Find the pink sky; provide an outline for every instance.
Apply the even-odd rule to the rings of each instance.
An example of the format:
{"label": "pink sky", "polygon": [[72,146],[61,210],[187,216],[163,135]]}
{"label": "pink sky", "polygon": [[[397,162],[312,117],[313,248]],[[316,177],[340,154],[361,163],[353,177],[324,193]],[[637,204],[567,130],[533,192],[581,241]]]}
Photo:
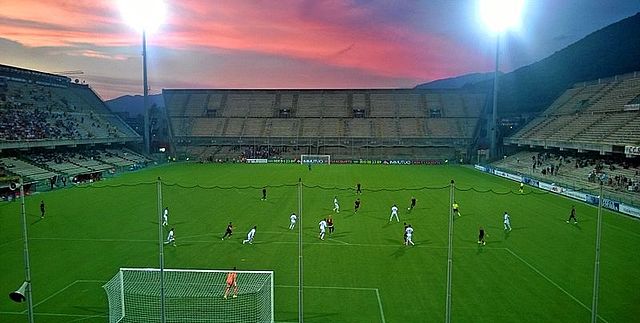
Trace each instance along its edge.
{"label": "pink sky", "polygon": [[[493,70],[494,40],[478,23],[475,17],[475,1],[396,1],[378,0],[324,1],[318,0],[298,1],[286,0],[242,1],[175,0],[166,2],[168,7],[167,19],[161,29],[149,36],[149,73],[152,92],[158,92],[163,88],[186,87],[211,88],[347,88],[410,87],[431,80],[473,72],[484,72]],[[140,36],[123,22],[116,1],[54,0],[0,0],[0,44],[4,50],[0,63],[50,72],[81,70],[84,74],[75,76],[87,81],[104,99],[141,92]],[[509,39],[503,50],[519,55],[504,55],[502,70],[509,70],[538,60],[595,30],[634,13],[633,2],[620,0],[620,7],[601,17],[592,7],[594,18],[570,24],[559,17],[554,21],[540,22],[544,11],[555,5],[554,11],[575,10],[571,5],[556,5],[552,0],[541,0],[528,5],[529,12],[524,21],[529,26]],[[545,19],[554,19],[553,15],[545,15]]]}

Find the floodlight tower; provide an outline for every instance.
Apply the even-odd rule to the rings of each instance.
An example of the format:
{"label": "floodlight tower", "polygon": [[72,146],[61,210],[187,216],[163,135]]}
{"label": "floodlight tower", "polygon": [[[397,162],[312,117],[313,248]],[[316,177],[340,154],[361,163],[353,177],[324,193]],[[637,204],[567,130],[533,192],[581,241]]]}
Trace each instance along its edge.
{"label": "floodlight tower", "polygon": [[495,67],[494,74],[493,97],[492,115],[490,131],[491,135],[490,158],[494,159],[498,157],[497,141],[498,139],[497,126],[497,106],[498,94],[499,62],[500,36],[509,30],[514,29],[520,25],[522,10],[524,6],[524,0],[478,0],[478,7],[479,16],[489,31],[496,36]]}
{"label": "floodlight tower", "polygon": [[142,36],[143,77],[144,117],[144,149],[146,154],[150,154],[150,132],[149,109],[147,67],[146,37],[147,33],[151,33],[158,29],[158,28],[163,21],[165,16],[166,8],[163,0],[138,0],[134,1],[128,0],[119,0],[118,2],[123,19],[138,32],[141,32]]}

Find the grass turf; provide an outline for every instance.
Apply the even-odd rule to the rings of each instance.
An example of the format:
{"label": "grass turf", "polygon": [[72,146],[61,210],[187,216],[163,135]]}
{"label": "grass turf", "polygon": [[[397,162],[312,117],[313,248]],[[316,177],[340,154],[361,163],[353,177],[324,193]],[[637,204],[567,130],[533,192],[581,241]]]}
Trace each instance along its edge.
{"label": "grass turf", "polygon": [[[455,194],[462,216],[455,219],[453,265],[452,320],[462,322],[581,322],[590,321],[597,208],[526,187],[525,195],[517,194],[517,184],[464,167],[440,166],[332,165],[313,167],[311,171],[300,165],[229,165],[174,164],[130,173],[89,186],[59,190],[27,197],[27,204],[34,299],[36,319],[41,322],[107,322],[107,300],[101,286],[123,267],[158,267],[156,177],[163,177],[163,205],[170,207],[169,223],[176,228],[177,247],[165,247],[166,268],[222,269],[237,266],[239,270],[275,270],[275,320],[287,322],[297,321],[297,234],[288,230],[290,212],[298,212],[298,178],[302,178],[302,222],[304,245],[304,317],[307,322],[421,322],[443,321],[445,309],[449,199],[449,180],[456,179]],[[604,211],[603,222],[599,314],[602,322],[634,322],[640,314],[640,280],[637,275],[640,261],[633,250],[640,244],[640,221]],[[0,285],[6,294],[16,288],[24,278],[19,203],[0,204],[0,273]],[[25,306],[1,297],[0,302],[0,322],[26,321]],[[324,242],[317,238],[319,220],[332,213],[334,195],[340,200],[341,212],[333,215],[337,231]],[[413,224],[415,247],[401,245],[404,221]],[[362,209],[354,215],[355,183],[362,183]],[[258,226],[254,245],[240,244],[251,226]],[[488,230],[487,245],[480,248],[476,242],[479,225]],[[510,212],[513,232],[503,233],[502,212]],[[401,223],[389,223],[390,206],[398,204]],[[231,239],[220,240],[228,221],[233,221],[236,229]],[[576,205],[579,224],[565,224],[571,206]],[[47,204],[47,217],[39,219],[39,200]],[[417,197],[417,209],[407,212],[411,196]],[[268,186],[268,200],[261,201],[261,186]]]}

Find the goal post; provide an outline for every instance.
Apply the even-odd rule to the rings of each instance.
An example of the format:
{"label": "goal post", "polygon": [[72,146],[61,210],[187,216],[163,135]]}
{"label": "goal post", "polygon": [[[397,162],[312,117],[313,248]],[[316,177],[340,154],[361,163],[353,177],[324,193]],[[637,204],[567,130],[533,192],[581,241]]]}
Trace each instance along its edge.
{"label": "goal post", "polygon": [[[238,291],[237,297],[233,297],[234,291],[232,287],[227,299],[224,298],[226,286],[226,277],[230,270],[210,270],[164,269],[164,293],[165,297],[164,314],[165,322],[274,322],[274,296],[273,271],[236,271]],[[113,278],[103,286],[107,295],[109,306],[109,322],[161,322],[161,303],[160,268],[122,268]]]}
{"label": "goal post", "polygon": [[302,164],[329,164],[331,163],[331,159],[330,155],[301,155],[300,162]]}

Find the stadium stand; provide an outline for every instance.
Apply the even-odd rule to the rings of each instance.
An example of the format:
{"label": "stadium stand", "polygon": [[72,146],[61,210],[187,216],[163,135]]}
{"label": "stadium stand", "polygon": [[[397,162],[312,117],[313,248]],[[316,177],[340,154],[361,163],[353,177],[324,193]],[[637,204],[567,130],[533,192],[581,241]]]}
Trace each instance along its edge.
{"label": "stadium stand", "polygon": [[66,77],[17,68],[0,64],[0,78],[4,86],[0,86],[0,149],[51,146],[66,141],[65,145],[70,141],[89,143],[98,141],[103,143],[116,142],[137,142],[142,139],[116,115],[110,112],[100,98],[88,86],[73,83]]}
{"label": "stadium stand", "polygon": [[[300,153],[316,153],[329,149],[347,157],[352,153],[352,157],[410,156],[404,152],[416,149],[430,153],[437,151],[423,148],[436,147],[451,147],[446,152],[452,154],[443,158],[465,155],[476,134],[482,112],[485,107],[485,94],[458,90],[427,90],[405,89],[371,90],[213,90],[165,89],[163,93],[171,130],[178,154],[209,160],[237,157],[239,151],[224,149],[241,145],[277,147],[286,157],[294,157]],[[374,149],[362,147],[373,146],[382,147]],[[442,156],[439,150],[434,156]]]}
{"label": "stadium stand", "polygon": [[596,154],[576,154],[569,152],[529,151],[522,151],[492,163],[496,167],[509,170],[543,180],[547,182],[555,183],[578,189],[595,188],[600,179],[604,182],[609,196],[613,195],[637,205],[640,197],[640,160],[626,159],[619,156],[600,156]]}
{"label": "stadium stand", "polygon": [[602,153],[624,152],[625,146],[640,146],[640,105],[634,103],[640,94],[640,75],[635,72],[603,80],[598,80],[576,84],[561,95],[539,116],[535,118],[512,136],[504,139],[506,144],[537,147],[572,149],[583,151],[596,151]]}
{"label": "stadium stand", "polygon": [[[135,144],[141,142],[141,137],[117,115],[109,111],[106,105],[89,86],[72,82],[68,77],[3,65],[0,65],[0,166],[2,174],[6,176],[19,176],[29,183],[29,190],[53,189],[57,185],[66,186],[67,182],[74,183],[99,179],[104,175],[127,169],[136,169],[148,163],[149,159],[123,147],[127,144]],[[7,187],[0,187],[3,192],[8,191]]]}

